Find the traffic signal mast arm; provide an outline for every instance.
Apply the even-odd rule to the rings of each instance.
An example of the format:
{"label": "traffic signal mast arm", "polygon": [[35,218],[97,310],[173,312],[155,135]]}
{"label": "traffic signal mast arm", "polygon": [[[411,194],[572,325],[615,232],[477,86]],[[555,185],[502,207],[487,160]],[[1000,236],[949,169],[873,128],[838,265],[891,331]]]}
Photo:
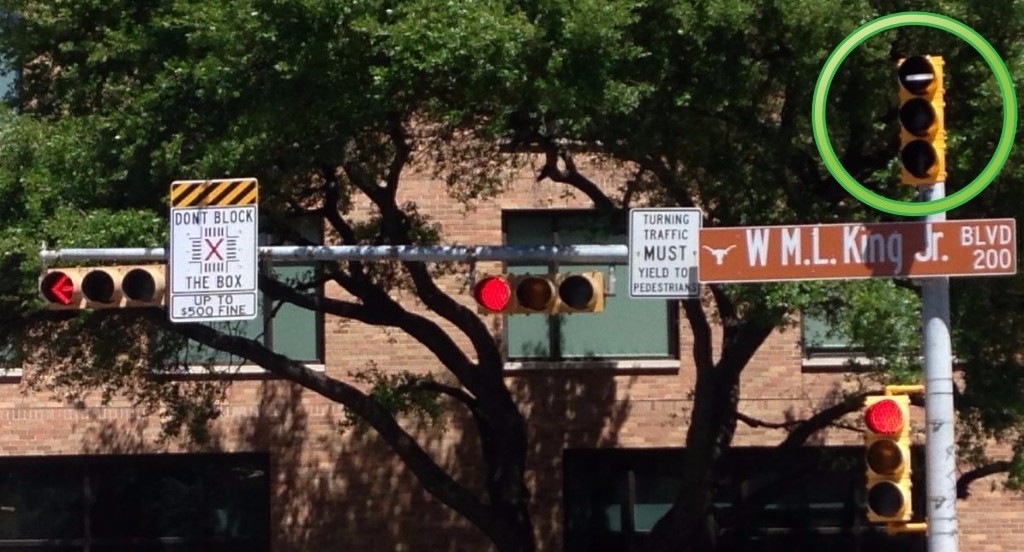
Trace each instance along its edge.
{"label": "traffic signal mast arm", "polygon": [[[614,265],[628,263],[628,245],[535,246],[266,246],[258,248],[259,257],[266,259],[287,261],[308,260],[341,261],[355,260],[367,261],[382,260],[451,262],[502,261],[508,262],[561,263],[579,262]],[[140,303],[123,304],[110,297],[99,300],[101,293],[83,294],[83,281],[88,273],[98,272],[93,278],[121,285],[124,272],[133,267],[102,267],[46,268],[40,278],[40,293],[52,309],[109,308],[121,306],[147,306]],[[554,304],[545,308],[554,310],[525,310],[521,312],[601,312],[604,299],[604,279],[601,273],[586,272],[558,275]],[[49,250],[44,247],[39,254],[44,265],[58,261],[75,261],[168,262],[167,248],[90,248]],[[159,273],[159,291],[164,292],[164,266],[147,268]],[[112,293],[124,292],[123,286]],[[164,300],[162,295],[153,304]],[[108,278],[101,278],[99,274],[106,274]]]}

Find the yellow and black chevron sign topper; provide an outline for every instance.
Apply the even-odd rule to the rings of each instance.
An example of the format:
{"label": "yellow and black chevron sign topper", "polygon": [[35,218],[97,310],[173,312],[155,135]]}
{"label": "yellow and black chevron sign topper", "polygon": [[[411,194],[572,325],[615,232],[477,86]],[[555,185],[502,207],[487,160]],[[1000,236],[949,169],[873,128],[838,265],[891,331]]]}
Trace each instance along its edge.
{"label": "yellow and black chevron sign topper", "polygon": [[222,207],[256,205],[258,200],[258,181],[254,178],[239,178],[237,179],[191,180],[176,181],[172,182],[170,192],[170,203],[172,208],[207,207]]}

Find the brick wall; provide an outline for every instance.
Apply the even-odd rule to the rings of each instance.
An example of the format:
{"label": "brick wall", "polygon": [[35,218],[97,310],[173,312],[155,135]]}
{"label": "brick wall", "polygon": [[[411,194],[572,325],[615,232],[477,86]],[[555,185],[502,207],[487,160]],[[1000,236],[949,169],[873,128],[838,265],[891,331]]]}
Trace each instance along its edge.
{"label": "brick wall", "polygon": [[[314,394],[278,380],[251,378],[238,381],[231,388],[207,450],[271,452],[273,473],[272,514],[275,551],[310,550],[332,545],[354,550],[486,550],[488,545],[474,528],[424,492],[376,435],[361,427],[344,429],[344,409]],[[568,447],[676,447],[684,442],[695,374],[689,357],[692,336],[682,315],[679,369],[666,371],[538,370],[511,373],[506,381],[519,400],[532,432],[529,479],[534,495],[534,520],[542,551],[561,551],[562,489],[562,451]],[[100,454],[191,450],[190,445],[157,441],[159,421],[135,411],[124,401],[102,406],[95,397],[73,407],[36,392],[26,393],[17,377],[0,382],[0,455]],[[497,199],[465,205],[449,197],[440,181],[425,172],[408,174],[398,200],[417,202],[420,211],[441,223],[447,244],[501,244],[501,209],[588,207],[586,199],[550,182],[536,182],[528,163]],[[843,373],[802,371],[798,328],[773,333],[743,373],[741,412],[769,423],[805,417],[853,383]],[[439,365],[424,347],[402,333],[328,317],[325,323],[325,372],[340,378],[371,366],[386,370],[438,371]],[[971,499],[960,503],[962,548],[966,552],[1017,550],[1024,546],[1024,501],[1019,495],[1001,492],[997,478],[976,483]],[[477,439],[459,413],[449,413],[438,428],[411,419],[407,423],[438,461],[468,485],[481,489],[480,467],[474,463]],[[777,444],[785,435],[782,430],[741,426],[734,441],[738,446]],[[598,185],[613,191],[626,179],[626,168],[606,164],[598,174]],[[854,444],[860,441],[858,432],[830,429],[812,440],[822,444]],[[443,278],[442,288],[471,305],[463,276]],[[497,264],[480,263],[479,273],[501,270]],[[500,332],[500,318],[491,316],[487,322]],[[366,203],[356,205],[356,213],[368,213]],[[456,341],[469,349],[466,338],[456,335]],[[330,285],[326,292],[335,296],[341,292]]]}

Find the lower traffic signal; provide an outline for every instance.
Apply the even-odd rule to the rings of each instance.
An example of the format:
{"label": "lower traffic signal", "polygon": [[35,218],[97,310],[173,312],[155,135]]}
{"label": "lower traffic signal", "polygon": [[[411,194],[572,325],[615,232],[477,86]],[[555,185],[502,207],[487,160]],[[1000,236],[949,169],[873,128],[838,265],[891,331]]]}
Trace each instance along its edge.
{"label": "lower traffic signal", "polygon": [[912,518],[911,492],[911,468],[909,432],[909,397],[905,395],[868,396],[865,401],[864,419],[867,430],[865,434],[866,483],[867,497],[867,517],[870,522],[903,522]]}
{"label": "lower traffic signal", "polygon": [[602,272],[583,272],[579,273],[562,273],[539,275],[532,274],[491,276],[485,277],[476,284],[473,291],[474,297],[481,309],[486,312],[504,314],[526,314],[591,313],[602,312],[604,308],[604,280]]}
{"label": "lower traffic signal", "polygon": [[48,309],[60,310],[163,306],[165,289],[165,265],[139,265],[130,266],[79,267],[47,269],[40,280],[39,289]]}

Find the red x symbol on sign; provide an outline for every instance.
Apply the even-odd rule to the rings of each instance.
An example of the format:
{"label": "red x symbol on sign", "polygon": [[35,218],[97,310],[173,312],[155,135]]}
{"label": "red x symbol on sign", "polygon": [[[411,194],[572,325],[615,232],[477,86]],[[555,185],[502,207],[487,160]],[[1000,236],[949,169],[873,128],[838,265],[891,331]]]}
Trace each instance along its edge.
{"label": "red x symbol on sign", "polygon": [[212,243],[210,239],[203,239],[210,248],[210,253],[206,256],[205,260],[210,260],[215,254],[219,260],[224,260],[222,256],[218,251],[219,246],[224,242],[223,237],[215,243]]}

